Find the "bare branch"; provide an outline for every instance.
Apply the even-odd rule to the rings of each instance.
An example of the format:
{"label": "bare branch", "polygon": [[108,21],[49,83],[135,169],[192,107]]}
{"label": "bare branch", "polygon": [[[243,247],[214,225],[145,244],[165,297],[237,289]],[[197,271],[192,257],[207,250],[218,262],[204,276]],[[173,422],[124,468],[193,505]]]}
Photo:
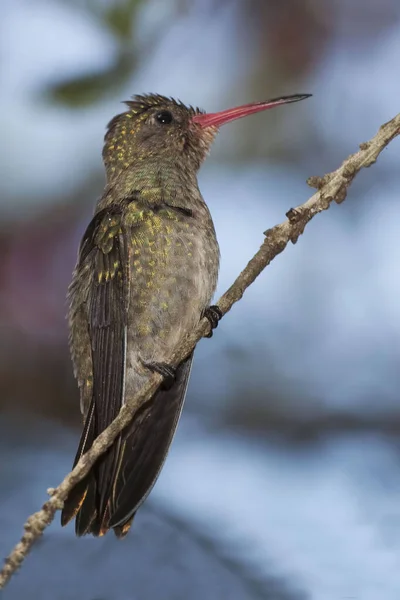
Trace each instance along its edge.
{"label": "bare branch", "polygon": [[[328,209],[333,200],[340,204],[345,200],[348,189],[354,178],[361,169],[371,166],[385,147],[400,133],[400,113],[386,124],[382,125],[377,134],[368,142],[360,144],[360,150],[346,159],[338,169],[322,177],[311,177],[308,181],[309,185],[319,190],[305,203],[288,211],[287,220],[266,231],[264,242],[258,251],[232,285],[220,299],[218,305],[223,315],[227,313],[237,301],[241,299],[245,291],[276,256],[282,252],[290,241],[295,243],[304,230],[308,222],[318,213]],[[97,459],[113,442],[116,437],[130,422],[138,407],[152,396],[162,381],[161,375],[153,374],[143,387],[139,395],[128,402],[108,428],[96,439],[92,447],[80,460],[72,472],[68,474],[57,488],[49,490],[50,499],[43,505],[42,509],[29,517],[24,526],[24,535],[7,558],[0,574],[0,589],[5,586],[13,574],[20,566],[33,545],[53,519],[56,511],[61,509],[69,492],[89,471]],[[190,354],[197,343],[209,330],[210,325],[204,318],[195,330],[188,335],[183,344],[170,356],[170,364],[176,366]]]}

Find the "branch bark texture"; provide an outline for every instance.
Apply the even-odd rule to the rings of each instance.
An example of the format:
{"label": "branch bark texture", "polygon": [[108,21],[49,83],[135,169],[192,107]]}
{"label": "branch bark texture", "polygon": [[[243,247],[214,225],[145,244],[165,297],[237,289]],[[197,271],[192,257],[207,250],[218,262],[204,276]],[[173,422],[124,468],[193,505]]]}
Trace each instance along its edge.
{"label": "branch bark texture", "polygon": [[[217,302],[223,316],[241,299],[245,291],[276,256],[282,252],[290,242],[295,243],[303,232],[308,222],[317,214],[328,209],[333,200],[340,205],[345,199],[349,188],[354,178],[362,168],[370,167],[375,162],[382,151],[400,132],[400,113],[387,123],[381,126],[377,134],[369,141],[361,144],[358,152],[349,156],[338,169],[321,177],[310,177],[306,183],[318,190],[306,203],[287,211],[287,220],[265,231],[263,244],[231,286]],[[138,407],[152,396],[162,381],[161,375],[153,374],[139,394],[125,405],[110,426],[97,438],[89,451],[81,458],[76,466],[55,489],[48,489],[50,499],[46,501],[40,510],[29,517],[25,523],[23,536],[6,559],[0,574],[0,589],[4,587],[23,562],[33,545],[53,519],[56,511],[61,509],[69,492],[89,471],[96,461],[113,442],[118,435],[130,422]],[[209,332],[210,325],[204,318],[194,331],[190,332],[181,346],[170,356],[170,364],[176,366],[189,355],[199,340]]]}

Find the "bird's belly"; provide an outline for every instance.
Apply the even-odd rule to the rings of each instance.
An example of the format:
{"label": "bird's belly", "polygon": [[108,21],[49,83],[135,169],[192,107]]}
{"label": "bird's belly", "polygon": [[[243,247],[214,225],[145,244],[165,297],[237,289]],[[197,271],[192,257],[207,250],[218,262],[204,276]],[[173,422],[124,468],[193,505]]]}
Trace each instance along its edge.
{"label": "bird's belly", "polygon": [[136,374],[135,379],[143,371],[141,362],[168,362],[171,354],[180,344],[187,333],[191,331],[200,320],[202,312],[209,304],[215,290],[218,272],[219,258],[218,246],[214,235],[207,231],[200,231],[193,232],[180,232],[166,243],[156,244],[152,250],[141,251],[138,259],[132,258],[132,284],[129,314],[128,351],[128,372],[131,368]]}

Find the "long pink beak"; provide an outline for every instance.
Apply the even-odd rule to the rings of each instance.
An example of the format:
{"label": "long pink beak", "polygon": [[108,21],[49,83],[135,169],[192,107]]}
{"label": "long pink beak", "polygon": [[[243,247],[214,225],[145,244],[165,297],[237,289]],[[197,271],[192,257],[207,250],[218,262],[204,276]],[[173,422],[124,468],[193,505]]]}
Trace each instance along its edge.
{"label": "long pink beak", "polygon": [[246,104],[238,107],[228,109],[215,113],[210,113],[198,114],[192,117],[192,122],[199,124],[202,128],[213,127],[219,127],[222,125],[237,119],[262,111],[278,106],[294,102],[297,102],[312,96],[312,94],[299,94],[294,95],[268,100],[270,101]]}

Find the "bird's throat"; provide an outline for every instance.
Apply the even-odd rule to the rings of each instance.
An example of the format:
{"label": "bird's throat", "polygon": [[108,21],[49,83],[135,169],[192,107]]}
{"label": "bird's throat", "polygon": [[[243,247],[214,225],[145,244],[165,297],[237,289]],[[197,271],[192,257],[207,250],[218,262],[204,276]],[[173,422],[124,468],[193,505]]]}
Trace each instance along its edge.
{"label": "bird's throat", "polygon": [[139,195],[142,200],[151,207],[163,204],[177,205],[190,209],[193,200],[194,204],[200,196],[196,174],[190,173],[174,162],[163,161],[160,165],[160,161],[137,161],[136,163],[122,171],[109,183],[110,197],[109,202],[118,202],[134,195]]}

